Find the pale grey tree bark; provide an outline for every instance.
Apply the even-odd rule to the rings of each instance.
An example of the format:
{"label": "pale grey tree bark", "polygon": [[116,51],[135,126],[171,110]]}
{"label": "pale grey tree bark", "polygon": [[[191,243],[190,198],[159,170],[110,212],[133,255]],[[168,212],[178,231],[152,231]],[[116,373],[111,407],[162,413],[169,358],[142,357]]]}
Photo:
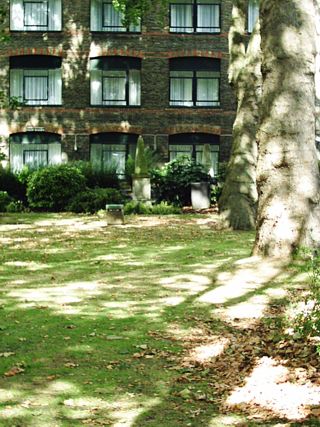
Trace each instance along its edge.
{"label": "pale grey tree bark", "polygon": [[315,61],[315,7],[314,0],[261,0],[260,11],[263,88],[261,108],[261,121],[258,137],[259,154],[257,168],[257,180],[259,199],[257,221],[257,235],[253,253],[267,256],[290,257],[297,247],[314,247],[320,245],[320,183],[315,144],[315,85],[314,81]]}
{"label": "pale grey tree bark", "polygon": [[219,202],[219,210],[229,226],[235,229],[253,229],[255,225],[257,200],[256,177],[257,148],[256,133],[259,122],[259,104],[261,92],[261,70],[260,39],[259,22],[256,26],[250,38],[248,46],[246,48],[246,29],[248,0],[234,0],[232,12],[232,23],[229,33],[229,51],[230,55],[229,80],[234,89],[237,101],[237,113],[233,128],[233,141],[232,150],[227,170],[227,175]]}

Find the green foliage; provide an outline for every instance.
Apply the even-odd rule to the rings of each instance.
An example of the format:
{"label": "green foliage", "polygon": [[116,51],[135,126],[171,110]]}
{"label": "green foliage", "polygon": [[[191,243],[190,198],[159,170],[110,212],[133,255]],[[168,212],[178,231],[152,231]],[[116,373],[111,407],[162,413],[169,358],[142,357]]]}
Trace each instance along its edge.
{"label": "green foliage", "polygon": [[7,210],[8,205],[12,202],[12,199],[6,191],[0,191],[0,212],[6,212]]}
{"label": "green foliage", "polygon": [[95,189],[89,189],[75,195],[67,207],[67,210],[78,213],[95,213],[101,209],[105,209],[105,205],[108,204],[117,203],[115,204],[123,203],[123,196],[117,189],[111,188],[97,188]]}
{"label": "green foliage", "polygon": [[15,174],[8,168],[3,168],[0,164],[0,191],[5,191],[13,198],[20,200],[24,202],[26,201],[26,182],[22,181],[19,177],[20,176]]}
{"label": "green foliage", "polygon": [[[124,15],[123,24],[127,26],[131,23],[138,24],[144,14],[150,10],[155,7],[155,2],[151,0],[112,0],[114,7]],[[169,0],[160,0],[156,3],[159,8],[159,13],[160,19],[163,19],[164,14]]]}
{"label": "green foliage", "polygon": [[86,180],[78,168],[70,165],[58,165],[56,166],[51,166],[35,171],[28,180],[27,191],[27,196],[30,207],[37,210],[54,211],[63,211],[71,199],[77,194],[85,190],[86,186]]}
{"label": "green foliage", "polygon": [[95,170],[93,167],[91,162],[82,161],[72,162],[72,165],[79,170],[81,174],[85,177],[86,183],[87,188],[119,188],[119,179],[117,173],[116,166],[106,165],[103,170]]}
{"label": "green foliage", "polygon": [[182,156],[170,162],[161,169],[154,169],[151,175],[153,195],[157,202],[166,201],[169,203],[180,206],[186,206],[191,204],[191,182],[209,182],[211,178],[205,171],[204,167],[186,156]]}
{"label": "green foliage", "polygon": [[25,211],[26,210],[24,205],[22,201],[20,200],[12,200],[6,207],[6,212],[13,213],[20,213]]}
{"label": "green foliage", "polygon": [[158,204],[152,205],[148,205],[141,202],[135,201],[129,201],[124,207],[124,213],[128,215],[130,214],[145,215],[153,214],[154,215],[165,215],[180,214],[181,210],[179,207],[171,205],[166,202],[161,202]]}
{"label": "green foliage", "polygon": [[137,143],[135,158],[135,163],[134,174],[137,176],[144,176],[148,175],[148,166],[146,157],[145,152],[145,148],[144,141],[142,137],[143,136],[139,136]]}
{"label": "green foliage", "polygon": [[[311,336],[312,337],[320,337],[320,256],[317,252],[312,258],[310,268],[311,272],[310,279],[310,285],[309,294],[306,298],[304,302],[304,306],[303,311],[299,313],[297,317],[295,326],[298,333],[303,337]],[[320,353],[320,346],[318,346],[318,353]]]}

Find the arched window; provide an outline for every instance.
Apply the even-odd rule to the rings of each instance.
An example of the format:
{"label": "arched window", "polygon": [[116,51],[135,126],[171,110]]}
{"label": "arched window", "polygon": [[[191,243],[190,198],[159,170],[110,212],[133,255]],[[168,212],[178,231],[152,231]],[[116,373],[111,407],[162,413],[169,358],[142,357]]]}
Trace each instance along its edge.
{"label": "arched window", "polygon": [[62,61],[60,57],[41,55],[26,55],[24,56],[18,56],[10,57],[10,96],[15,97],[21,102],[27,105],[62,105],[62,89],[61,66]]}
{"label": "arched window", "polygon": [[202,133],[183,133],[179,134],[169,135],[169,159],[170,161],[182,156],[186,156],[193,159],[198,163],[202,163],[203,148],[205,144],[209,144],[211,149],[211,155],[212,165],[210,171],[210,176],[216,176],[218,172],[219,152],[220,141],[219,140],[219,136],[210,134]]}
{"label": "arched window", "polygon": [[61,163],[61,136],[57,134],[45,132],[35,132],[23,132],[10,135],[9,139],[10,161],[10,167],[13,171],[18,172],[25,166],[29,167],[31,169],[36,169],[43,166],[57,164]]}
{"label": "arched window", "polygon": [[91,59],[91,105],[116,106],[140,106],[141,102],[141,81],[140,77],[141,61],[139,58],[127,57],[101,57]]}
{"label": "arched window", "polygon": [[211,58],[187,57],[182,58],[174,58],[170,60],[170,105],[181,107],[216,107],[220,106],[220,60]]}
{"label": "arched window", "polygon": [[13,31],[61,31],[61,0],[10,0],[10,29]]}
{"label": "arched window", "polygon": [[134,158],[138,135],[123,133],[112,132],[108,133],[101,133],[90,135],[90,157],[94,170],[105,170],[109,168],[115,168],[119,177],[123,178],[125,175],[126,160],[130,154]]}

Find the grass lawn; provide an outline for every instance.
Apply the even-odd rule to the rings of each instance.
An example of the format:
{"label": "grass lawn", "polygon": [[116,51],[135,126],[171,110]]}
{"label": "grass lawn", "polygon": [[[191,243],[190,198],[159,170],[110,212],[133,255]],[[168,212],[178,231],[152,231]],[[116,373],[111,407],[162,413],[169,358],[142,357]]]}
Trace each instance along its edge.
{"label": "grass lawn", "polygon": [[108,226],[97,217],[48,214],[3,215],[0,221],[1,262],[0,267],[0,426],[47,426],[186,427],[320,425],[320,392],[319,359],[313,346],[290,333],[287,317],[297,295],[304,292],[307,280],[301,264],[286,266],[277,263],[249,258],[254,236],[251,232],[220,231],[213,216],[186,216],[129,218],[124,226]]}

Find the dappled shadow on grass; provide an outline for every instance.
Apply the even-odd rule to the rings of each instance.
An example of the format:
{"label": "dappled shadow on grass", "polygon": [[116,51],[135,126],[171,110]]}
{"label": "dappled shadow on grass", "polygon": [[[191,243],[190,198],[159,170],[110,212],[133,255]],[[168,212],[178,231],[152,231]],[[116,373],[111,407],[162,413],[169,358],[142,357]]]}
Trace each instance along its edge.
{"label": "dappled shadow on grass", "polygon": [[[51,225],[42,228],[42,233],[21,229],[5,231],[4,237],[13,241],[2,254],[1,275],[2,286],[1,333],[5,344],[0,362],[2,376],[16,366],[23,370],[12,376],[4,376],[0,379],[1,425],[53,425],[172,426],[223,426],[227,419],[235,425],[247,421],[252,414],[258,417],[253,423],[292,419],[289,412],[282,411],[270,400],[248,400],[248,382],[266,364],[271,371],[279,364],[289,371],[283,390],[288,390],[288,382],[300,388],[295,364],[300,362],[292,357],[292,344],[297,351],[304,352],[304,347],[292,341],[282,343],[283,326],[277,323],[285,310],[283,289],[296,275],[296,269],[280,265],[268,265],[257,259],[247,259],[253,234],[216,231],[210,224],[201,229],[195,223],[187,224],[177,218],[172,225],[149,227],[145,230],[140,227],[110,228],[70,231]],[[305,421],[311,412],[307,407],[307,400],[292,402],[304,410],[295,417]],[[242,317],[229,310],[246,303]],[[306,386],[312,388],[316,380],[306,373]],[[306,359],[311,367],[316,363],[308,353]],[[260,297],[258,314],[251,310],[257,306],[256,297]],[[33,241],[32,251],[24,244]]]}

